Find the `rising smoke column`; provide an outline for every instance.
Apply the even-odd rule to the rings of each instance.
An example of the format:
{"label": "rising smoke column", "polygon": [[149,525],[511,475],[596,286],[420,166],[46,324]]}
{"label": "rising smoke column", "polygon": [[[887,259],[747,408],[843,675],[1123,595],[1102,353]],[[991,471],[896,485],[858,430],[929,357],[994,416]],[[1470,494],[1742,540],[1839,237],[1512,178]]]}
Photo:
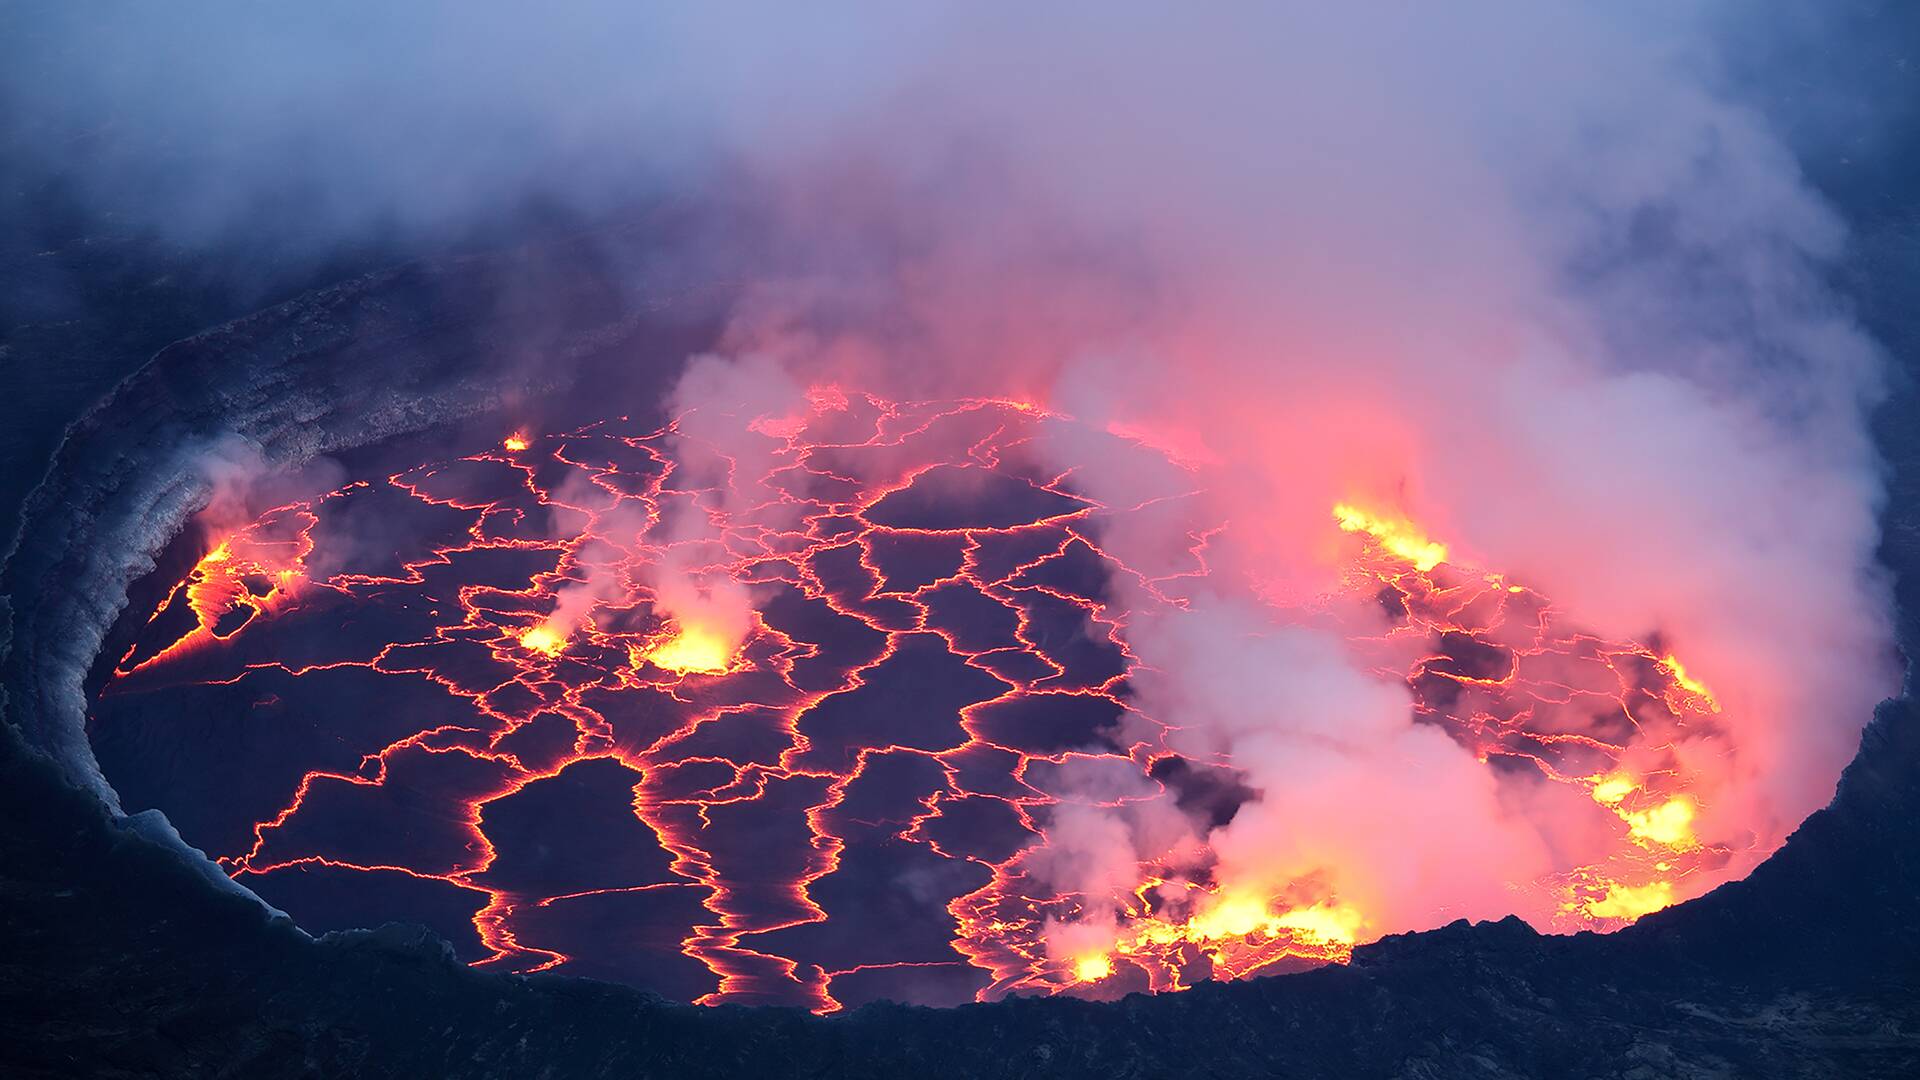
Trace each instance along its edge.
{"label": "rising smoke column", "polygon": [[[671,479],[656,499],[607,501],[610,492],[587,480],[572,480],[554,496],[553,534],[563,540],[580,527],[580,518],[614,550],[570,567],[570,582],[557,589],[554,610],[522,637],[528,647],[555,654],[598,610],[621,611],[643,597],[659,624],[657,635],[635,657],[675,671],[724,672],[754,629],[754,603],[749,587],[728,572],[734,557],[716,520],[739,521],[774,530],[793,529],[799,520],[790,500],[761,481],[778,465],[783,422],[806,407],[801,390],[775,363],[763,357],[731,358],[693,357],[666,406],[675,419],[664,464]],[[524,435],[510,438],[508,450],[526,450]]]}
{"label": "rising smoke column", "polygon": [[[1594,12],[1542,8],[1374,18],[1248,14],[1209,26],[1135,9],[1099,25],[1001,27],[960,19],[950,56],[992,59],[990,86],[937,62],[913,83],[933,135],[882,122],[846,130],[833,167],[788,174],[797,250],[861,251],[864,259],[810,266],[831,288],[778,280],[741,312],[737,341],[780,350],[809,377],[1023,396],[1177,452],[1210,513],[1232,523],[1207,549],[1217,583],[1176,618],[1128,626],[1128,646],[1154,674],[1134,685],[1137,707],[1240,766],[1261,796],[1218,830],[1196,821],[1173,845],[1205,839],[1228,886],[1271,892],[1318,873],[1367,913],[1372,933],[1521,909],[1541,922],[1550,912],[1514,896],[1581,848],[1591,812],[1530,776],[1496,772],[1410,715],[1403,692],[1352,658],[1336,632],[1291,626],[1294,607],[1331,589],[1343,549],[1331,508],[1345,503],[1416,523],[1476,565],[1502,568],[1599,634],[1659,642],[1717,695],[1725,730],[1659,750],[1705,778],[1688,827],[1735,852],[1723,870],[1684,882],[1677,900],[1747,870],[1827,797],[1871,706],[1894,686],[1883,597],[1872,565],[1878,480],[1862,417],[1877,393],[1878,357],[1819,281],[1845,238],[1758,116],[1715,94],[1706,50]],[[1075,813],[1039,865],[1060,886],[1100,891],[1169,848],[1165,829]],[[1102,541],[1136,569],[1185,551],[1192,519],[1171,514],[1155,528],[1118,528]],[[1079,488],[1103,502],[1132,503],[1140,480],[1120,464],[1063,452]],[[820,237],[816,217],[869,238]]]}
{"label": "rising smoke column", "polygon": [[725,668],[753,630],[753,602],[748,586],[714,567],[730,561],[712,517],[714,513],[771,529],[793,529],[799,516],[783,496],[760,480],[775,469],[785,421],[805,409],[802,391],[774,362],[755,356],[736,362],[708,355],[692,359],[669,404],[675,417],[676,490],[705,493],[660,508],[668,541],[665,558],[646,567],[641,575],[652,591],[654,608],[671,622],[674,633],[649,653],[653,662],[672,668],[708,670]]}

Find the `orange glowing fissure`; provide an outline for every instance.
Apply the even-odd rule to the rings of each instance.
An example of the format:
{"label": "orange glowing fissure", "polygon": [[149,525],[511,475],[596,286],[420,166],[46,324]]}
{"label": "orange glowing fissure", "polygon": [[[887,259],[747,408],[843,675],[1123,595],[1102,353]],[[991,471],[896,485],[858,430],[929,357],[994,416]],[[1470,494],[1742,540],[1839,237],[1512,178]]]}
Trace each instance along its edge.
{"label": "orange glowing fissure", "polygon": [[[1054,477],[1015,465],[1021,445],[1070,420],[1023,401],[892,402],[835,388],[815,388],[802,421],[758,430],[773,465],[745,510],[713,511],[716,488],[680,485],[688,453],[727,460],[673,433],[605,423],[537,441],[516,432],[496,450],[392,475],[383,489],[469,521],[467,536],[407,559],[401,573],[308,575],[318,525],[333,503],[382,487],[355,483],[318,500],[276,509],[217,544],[148,623],[184,603],[193,625],[170,640],[129,649],[103,697],[326,671],[423,680],[468,714],[369,749],[359,768],[307,771],[278,811],[252,824],[250,845],[218,855],[228,872],[270,894],[276,876],[317,867],[446,883],[479,898],[472,924],[488,965],[533,972],[576,962],[541,914],[595,897],[692,887],[704,916],[682,927],[677,952],[712,975],[702,1002],[786,1002],[832,1012],[855,984],[947,969],[978,971],[972,996],[1093,992],[1106,985],[1158,990],[1349,958],[1355,945],[1396,930],[1325,886],[1302,880],[1267,895],[1227,891],[1142,864],[1136,889],[1113,896],[1053,895],[1037,887],[1027,859],[1046,845],[1052,778],[1071,761],[1146,772],[1172,754],[1156,734],[1111,747],[1059,745],[1003,719],[1025,709],[1091,705],[1128,713],[1126,613],[1069,582],[1072,561],[1133,574],[1098,543],[1101,520],[1139,509],[1098,505]],[[1523,584],[1449,563],[1449,549],[1393,509],[1344,502],[1330,509],[1329,534],[1352,537],[1348,585],[1355,595],[1392,594],[1400,614],[1378,649],[1386,672],[1413,687],[1417,711],[1478,753],[1532,763],[1546,780],[1581,791],[1618,838],[1606,860],[1512,887],[1549,898],[1554,929],[1611,929],[1675,901],[1691,878],[1724,865],[1730,852],[1695,833],[1702,802],[1669,749],[1678,732],[1719,712],[1718,702],[1673,654],[1562,629],[1550,604]],[[631,811],[673,860],[665,879],[539,895],[496,883],[492,808],[580,763],[606,760],[635,771]],[[780,617],[760,611],[744,643],[704,626],[649,614],[650,594],[632,582],[569,628],[553,622],[556,599],[592,559],[654,563],[671,542],[601,533],[627,504],[657,522],[666,506],[701,506],[720,523],[704,570],[782,597]],[[792,945],[796,931],[835,918],[820,898],[856,848],[958,868],[968,885],[924,914],[950,927],[951,950],[837,963]],[[498,775],[448,804],[467,841],[455,859],[394,862],[302,846],[296,827],[318,802],[380,789],[393,767],[459,759]],[[242,658],[234,644],[269,624],[434,583],[420,604],[438,618],[427,636],[296,662]],[[946,720],[930,717],[867,735],[844,706],[906,655],[946,657],[988,688]],[[978,525],[885,523],[884,504],[940,470],[1002,475],[1045,507],[1030,520]],[[549,560],[520,588],[444,577],[470,560],[507,553]],[[933,787],[896,812],[862,809],[881,773],[930,764]],[[1042,927],[1092,911],[1111,913],[1115,930],[1101,947],[1056,953]],[[740,841],[778,805],[792,804],[806,841],[773,856]],[[1555,720],[1573,708],[1617,710],[1634,721],[1628,737],[1610,743]],[[1142,581],[1147,595],[1174,606],[1208,572],[1198,531],[1190,570]],[[1459,638],[1500,659],[1475,669],[1429,644],[1407,668],[1407,644]],[[1074,653],[1039,629],[1064,612],[1092,631]],[[528,733],[551,722],[567,725],[570,747],[536,753]],[[636,695],[669,720],[641,731],[619,703]],[[960,825],[990,817],[1005,840],[981,844]],[[573,471],[583,482],[569,487],[535,479],[540,469]],[[844,625],[846,642],[805,629],[809,621]],[[483,650],[458,673],[436,657]],[[734,747],[727,733],[757,731],[753,750]],[[915,553],[946,565],[921,572],[903,553]],[[1137,717],[1149,734],[1173,718]]]}

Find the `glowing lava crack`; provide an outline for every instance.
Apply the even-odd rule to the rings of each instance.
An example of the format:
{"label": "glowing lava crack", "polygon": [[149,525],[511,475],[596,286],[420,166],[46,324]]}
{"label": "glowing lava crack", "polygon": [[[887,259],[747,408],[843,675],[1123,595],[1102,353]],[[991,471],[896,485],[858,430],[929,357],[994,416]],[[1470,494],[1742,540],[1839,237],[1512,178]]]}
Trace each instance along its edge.
{"label": "glowing lava crack", "polygon": [[[617,420],[550,437],[516,433],[499,448],[428,465],[268,512],[209,551],[154,613],[95,703],[92,732],[104,766],[130,806],[157,805],[237,878],[314,929],[406,919],[432,924],[476,964],[517,971],[560,970],[638,983],[686,1001],[796,1003],[821,1011],[883,997],[939,1004],[1018,993],[1117,993],[1345,960],[1356,943],[1395,930],[1313,874],[1261,894],[1220,890],[1203,875],[1150,864],[1113,896],[1049,891],[1033,868],[1063,807],[1089,801],[1065,777],[1108,769],[1171,801],[1236,790],[1233,762],[1183,758],[1168,745],[1171,718],[1142,716],[1131,699],[1127,622],[1107,586],[1124,575],[1153,603],[1179,609],[1208,573],[1202,527],[1182,573],[1146,579],[1101,546],[1108,525],[1147,508],[1096,504],[1030,451],[1074,422],[1018,402],[895,403],[819,388],[800,418],[741,426],[751,454]],[[1543,880],[1511,883],[1562,929],[1615,926],[1673,901],[1684,882],[1725,865],[1729,850],[1694,835],[1700,795],[1683,763],[1661,748],[1721,720],[1710,692],[1662,649],[1583,635],[1526,585],[1448,562],[1448,549],[1387,508],[1344,504],[1329,511],[1328,534],[1352,549],[1343,596],[1374,599],[1385,630],[1352,643],[1408,687],[1417,715],[1493,766],[1526,768],[1583,799],[1611,854]],[[1049,943],[1047,930],[1093,911],[1111,912],[1114,933],[1077,953]],[[1594,716],[1619,716],[1613,737],[1595,736]]]}

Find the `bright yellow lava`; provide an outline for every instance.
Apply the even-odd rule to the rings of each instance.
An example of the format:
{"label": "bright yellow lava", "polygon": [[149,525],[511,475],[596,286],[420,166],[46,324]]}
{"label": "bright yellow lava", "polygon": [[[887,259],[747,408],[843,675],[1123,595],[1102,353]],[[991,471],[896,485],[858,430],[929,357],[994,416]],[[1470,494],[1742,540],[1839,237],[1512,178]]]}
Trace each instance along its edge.
{"label": "bright yellow lava", "polygon": [[1090,954],[1080,957],[1075,963],[1074,973],[1077,980],[1083,982],[1096,982],[1113,974],[1113,964],[1110,958],[1103,954]]}
{"label": "bright yellow lava", "polygon": [[1645,810],[1621,813],[1621,817],[1628,823],[1630,834],[1639,840],[1675,848],[1690,848],[1697,843],[1691,826],[1697,810],[1691,800],[1681,797],[1674,797],[1655,807]]}
{"label": "bright yellow lava", "polygon": [[1274,919],[1274,926],[1294,930],[1311,939],[1328,943],[1350,945],[1356,943],[1362,919],[1358,912],[1350,908],[1317,904],[1308,907],[1292,909]]}
{"label": "bright yellow lava", "polygon": [[670,637],[644,650],[634,650],[635,663],[643,659],[661,668],[681,674],[693,673],[716,674],[726,672],[731,665],[736,647],[720,635],[699,626],[686,626]]}
{"label": "bright yellow lava", "polygon": [[1448,559],[1447,545],[1429,539],[1410,521],[1404,518],[1382,518],[1346,502],[1334,505],[1333,514],[1341,530],[1352,533],[1363,533],[1371,537],[1388,553],[1412,563],[1420,572],[1427,572]]}
{"label": "bright yellow lava", "polygon": [[1147,919],[1133,925],[1118,947],[1124,953],[1144,944],[1163,945],[1178,941],[1208,942],[1256,935],[1279,936],[1284,932],[1320,943],[1352,945],[1356,940],[1363,917],[1351,908],[1321,903],[1275,913],[1265,901],[1251,895],[1228,896],[1183,924]]}
{"label": "bright yellow lava", "polygon": [[1677,685],[1703,702],[1711,712],[1720,712],[1720,706],[1709,688],[1702,682],[1689,673],[1676,656],[1669,654],[1660,661],[1660,666],[1670,674]]}
{"label": "bright yellow lava", "polygon": [[1290,930],[1315,941],[1343,944],[1354,944],[1362,918],[1358,912],[1350,908],[1321,903],[1276,913],[1264,902],[1252,896],[1237,896],[1224,899],[1205,913],[1192,919],[1181,936],[1202,940],[1249,936],[1257,932],[1276,937],[1280,931]]}
{"label": "bright yellow lava", "polygon": [[1613,807],[1621,802],[1639,786],[1629,775],[1618,773],[1599,779],[1592,791],[1592,796],[1596,802]]}
{"label": "bright yellow lava", "polygon": [[526,450],[530,444],[529,440],[523,433],[515,432],[507,437],[502,444],[506,450],[515,452]]}
{"label": "bright yellow lava", "polygon": [[1680,850],[1688,850],[1699,844],[1691,826],[1697,814],[1697,805],[1687,796],[1673,796],[1658,805],[1632,811],[1623,805],[1629,796],[1640,790],[1640,784],[1626,773],[1615,773],[1597,778],[1590,794],[1595,801],[1608,807],[1628,825],[1630,836],[1644,845],[1659,845]]}
{"label": "bright yellow lava", "polygon": [[543,624],[529,629],[520,636],[520,643],[529,650],[551,656],[557,655],[565,647],[565,637]]}
{"label": "bright yellow lava", "polygon": [[1604,896],[1585,905],[1586,914],[1596,918],[1636,919],[1643,915],[1665,908],[1673,903],[1673,887],[1670,882],[1657,881],[1641,886],[1632,886],[1616,883],[1611,885]]}
{"label": "bright yellow lava", "polygon": [[1250,972],[1282,956],[1294,955],[1329,962],[1344,961],[1358,940],[1364,919],[1356,909],[1328,901],[1277,911],[1258,895],[1241,893],[1223,896],[1204,911],[1179,923],[1155,916],[1136,919],[1125,924],[1109,951],[1084,953],[1074,958],[1074,979],[1079,982],[1095,982],[1114,973],[1114,955],[1148,958],[1165,953],[1169,948],[1196,947],[1214,957],[1216,963]]}

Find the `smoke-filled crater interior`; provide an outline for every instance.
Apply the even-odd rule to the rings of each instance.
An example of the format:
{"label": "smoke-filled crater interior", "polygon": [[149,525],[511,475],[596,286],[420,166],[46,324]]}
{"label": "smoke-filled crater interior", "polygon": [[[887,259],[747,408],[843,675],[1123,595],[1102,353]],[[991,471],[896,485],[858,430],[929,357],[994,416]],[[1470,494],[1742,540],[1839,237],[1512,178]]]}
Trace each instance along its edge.
{"label": "smoke-filled crater interior", "polygon": [[[1156,439],[1016,400],[887,401],[850,386],[815,385],[775,408],[697,402],[550,431],[504,425],[490,442],[348,476],[335,489],[180,537],[126,615],[95,680],[88,731],[102,770],[129,810],[154,807],[239,883],[314,933],[402,920],[428,925],[482,970],[568,973],[635,984],[681,1002],[788,1004],[826,1013],[880,999],[937,1005],[1052,993],[1104,999],[1345,962],[1359,943],[1460,918],[1515,912],[1543,931],[1613,930],[1741,873],[1776,842],[1713,818],[1738,722],[1664,641],[1608,639],[1503,567],[1475,565],[1394,502],[1360,495],[1324,507],[1324,587],[1262,597],[1271,617],[1247,636],[1303,654],[1336,642],[1339,663],[1367,674],[1366,708],[1329,708],[1324,738],[1273,752],[1258,737],[1262,710],[1304,707],[1260,691],[1257,652],[1195,654],[1182,678],[1248,680],[1237,719],[1166,713],[1139,640],[1165,638],[1220,585],[1208,551],[1237,524],[1209,518],[1197,470]],[[1508,832],[1458,837],[1460,845],[1528,845],[1527,875],[1475,882],[1469,911],[1431,881],[1428,854],[1380,842],[1364,791],[1402,802],[1496,799]],[[1425,758],[1471,759],[1473,786],[1422,770]],[[1080,480],[1094,467],[1128,476],[1124,501]]]}

